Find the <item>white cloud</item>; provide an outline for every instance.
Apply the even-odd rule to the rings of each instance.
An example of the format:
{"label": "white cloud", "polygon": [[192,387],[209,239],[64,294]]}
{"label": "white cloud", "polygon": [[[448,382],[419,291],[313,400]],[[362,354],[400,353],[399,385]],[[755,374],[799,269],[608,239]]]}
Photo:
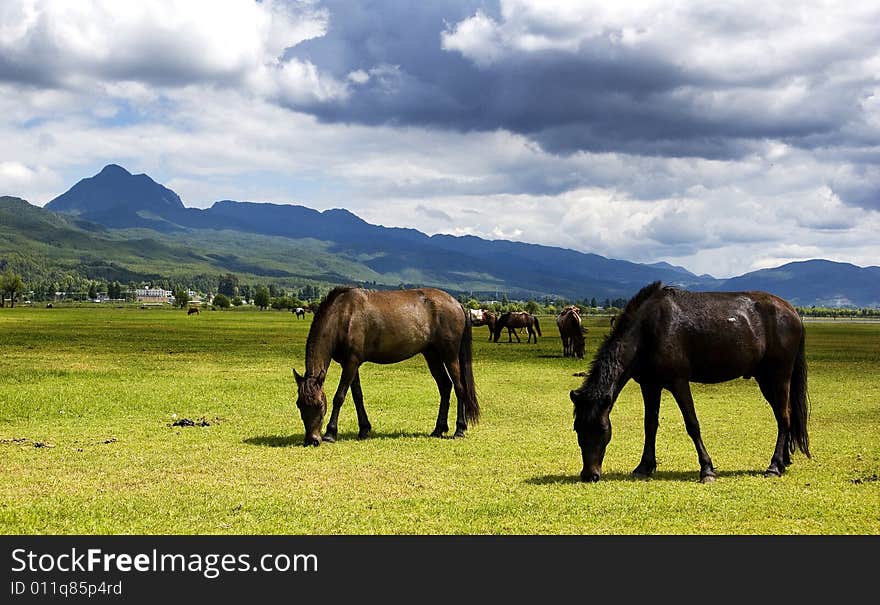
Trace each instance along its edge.
{"label": "white cloud", "polygon": [[822,0],[803,1],[796,4],[755,0],[733,3],[670,2],[662,0],[634,2],[609,2],[602,0],[553,1],[501,0],[501,19],[496,21],[478,10],[473,16],[448,26],[443,35],[443,48],[459,52],[482,66],[517,55],[553,51],[572,54],[605,53],[610,59],[617,53],[635,53],[654,58],[713,80],[746,83],[789,75],[830,63],[855,57],[865,61],[876,61],[878,50],[871,47],[878,35],[876,24],[880,19],[880,6],[863,2],[838,11]]}
{"label": "white cloud", "polygon": [[505,53],[499,24],[482,12],[478,10],[474,16],[460,22],[442,33],[441,40],[442,48],[449,51],[457,51],[470,58],[480,67],[485,67],[492,64]]}
{"label": "white cloud", "polygon": [[[87,2],[68,2],[64,0],[24,0],[3,3],[0,14],[0,79],[54,87],[85,88],[96,82],[127,83],[174,86],[200,82],[235,86],[247,81],[262,70],[276,67],[283,85],[290,87],[291,76],[286,68],[296,71],[301,67],[286,65],[283,58],[284,49],[324,33],[327,14],[311,2],[295,2],[239,0],[156,0],[149,2],[118,2],[114,0]],[[311,79],[295,82],[305,86],[315,84]]]}

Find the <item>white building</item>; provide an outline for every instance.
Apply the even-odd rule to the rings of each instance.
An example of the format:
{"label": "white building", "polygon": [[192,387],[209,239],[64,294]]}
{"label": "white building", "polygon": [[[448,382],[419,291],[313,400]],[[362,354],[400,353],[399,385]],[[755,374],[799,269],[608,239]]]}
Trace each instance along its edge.
{"label": "white building", "polygon": [[136,301],[144,303],[173,303],[173,292],[159,288],[136,289]]}

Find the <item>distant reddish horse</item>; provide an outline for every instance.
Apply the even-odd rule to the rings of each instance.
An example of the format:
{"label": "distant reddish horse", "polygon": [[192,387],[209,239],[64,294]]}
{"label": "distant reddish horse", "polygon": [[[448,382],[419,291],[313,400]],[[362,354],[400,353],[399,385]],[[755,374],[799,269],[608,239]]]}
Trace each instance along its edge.
{"label": "distant reddish horse", "polygon": [[585,329],[582,325],[579,308],[572,305],[564,309],[557,318],[557,324],[560,334],[563,346],[563,357],[575,357],[582,359],[585,353],[585,340],[584,335]]}
{"label": "distant reddish horse", "polygon": [[190,307],[187,312],[187,315],[200,314],[200,310],[196,307]]}
{"label": "distant reddish horse", "polygon": [[486,325],[489,329],[489,341],[491,341],[493,336],[494,328],[497,319],[496,315],[492,311],[481,309],[474,310],[470,310],[472,325],[475,326],[481,326]]}

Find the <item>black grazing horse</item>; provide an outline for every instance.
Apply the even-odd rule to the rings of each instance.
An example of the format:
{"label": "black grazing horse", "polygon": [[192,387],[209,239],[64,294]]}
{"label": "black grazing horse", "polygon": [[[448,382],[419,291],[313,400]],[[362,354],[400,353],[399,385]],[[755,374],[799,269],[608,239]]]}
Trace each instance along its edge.
{"label": "black grazing horse", "polygon": [[508,332],[509,342],[512,342],[512,336],[516,336],[517,342],[522,342],[516,330],[524,327],[528,329],[528,338],[527,342],[531,343],[534,336],[534,343],[537,343],[538,336],[542,336],[539,322],[537,317],[526,312],[507,312],[502,314],[496,319],[493,334],[493,341],[497,343],[504,328],[507,328]]}
{"label": "black grazing horse", "polygon": [[774,410],[779,434],[766,475],[781,475],[791,462],[791,454],[797,448],[810,458],[808,432],[807,369],[805,359],[805,329],[797,312],[787,301],[765,292],[687,292],[653,282],[631,299],[596,354],[583,385],[569,394],[574,406],[574,428],[577,433],[583,461],[582,481],[599,481],[605,449],[611,438],[610,412],[617,397],[630,378],[640,384],[645,408],[645,438],[642,459],[632,474],[648,478],[656,469],[655,444],[662,388],[669,390],[677,402],[698,455],[701,482],[714,481],[715,474],[712,462],[702,441],[689,383],[717,383],[735,379],[755,377],[762,393]]}
{"label": "black grazing horse", "polygon": [[294,370],[298,391],[297,404],[305,427],[304,445],[319,445],[322,439],[320,431],[327,406],[323,386],[330,360],[342,365],[342,373],[333,401],[333,409],[323,437],[323,441],[336,441],[338,416],[347,392],[351,388],[358,419],[360,439],[367,437],[372,429],[364,407],[358,368],[364,361],[385,364],[396,363],[420,354],[424,356],[440,393],[439,413],[432,436],[440,437],[448,431],[447,421],[451,392],[454,387],[457,401],[456,437],[464,436],[468,423],[475,423],[480,416],[473,374],[471,322],[470,315],[455,298],[443,291],[430,288],[407,290],[373,291],[356,288],[339,287],[332,290],[316,310],[306,343],[305,375],[301,376]]}

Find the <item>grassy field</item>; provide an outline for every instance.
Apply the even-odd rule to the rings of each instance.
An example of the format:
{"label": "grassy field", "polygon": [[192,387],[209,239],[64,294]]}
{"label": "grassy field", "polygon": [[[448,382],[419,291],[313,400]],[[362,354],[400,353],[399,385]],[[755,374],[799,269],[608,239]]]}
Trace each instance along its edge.
{"label": "grassy field", "polygon": [[[305,341],[311,319],[297,320],[291,313],[246,311],[208,312],[189,317],[182,311],[105,308],[53,309],[5,308],[0,317],[0,534],[753,534],[879,534],[880,523],[880,324],[809,323],[807,349],[810,373],[812,461],[798,453],[785,477],[763,478],[775,439],[775,422],[753,379],[693,388],[705,443],[719,472],[716,484],[699,484],[697,459],[675,402],[664,392],[657,448],[658,472],[650,482],[629,479],[643,446],[642,405],[637,384],[626,386],[611,415],[614,431],[599,484],[579,483],[581,464],[567,391],[579,385],[589,360],[563,359],[553,318],[542,318],[543,337],[538,345],[489,343],[487,327],[475,328],[475,374],[484,418],[460,440],[430,438],[439,401],[435,386],[421,357],[391,366],[364,365],[360,373],[375,437],[360,442],[350,397],[341,411],[339,443],[302,449],[303,428],[294,404],[293,367],[303,371]],[[589,320],[588,359],[607,329],[607,318]],[[340,369],[332,365],[328,380],[328,397],[332,397]],[[181,418],[207,421],[208,426],[172,427]]]}

